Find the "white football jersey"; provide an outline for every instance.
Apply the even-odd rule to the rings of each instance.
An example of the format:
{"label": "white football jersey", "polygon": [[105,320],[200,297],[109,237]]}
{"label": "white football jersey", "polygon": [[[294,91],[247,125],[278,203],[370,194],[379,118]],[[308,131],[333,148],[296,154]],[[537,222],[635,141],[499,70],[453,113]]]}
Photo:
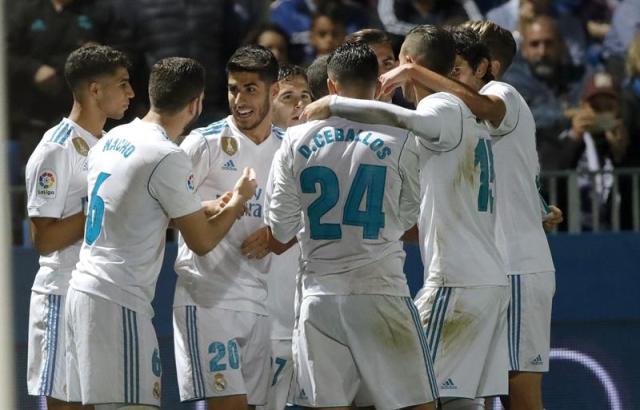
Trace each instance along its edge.
{"label": "white football jersey", "polygon": [[88,184],[89,204],[84,240],[80,254],[80,260],[72,275],[70,286],[77,290],[101,297],[140,313],[153,316],[151,304],[164,256],[166,231],[170,219],[186,216],[201,209],[201,202],[195,191],[191,162],[184,152],[168,138],[163,128],[156,124],[137,119],[132,122],[115,128],[104,136],[89,153],[88,164]]}
{"label": "white football jersey", "polygon": [[233,189],[236,182],[241,176],[245,167],[255,168],[257,180],[257,189],[253,198],[247,202],[245,215],[235,223],[223,240],[209,253],[200,257],[187,248],[183,240],[179,238],[179,249],[175,267],[178,277],[174,302],[174,306],[197,305],[266,314],[267,285],[266,281],[271,259],[270,255],[258,260],[245,258],[241,252],[241,245],[248,236],[264,226],[263,219],[264,191],[273,158],[281,143],[284,131],[273,126],[271,135],[261,143],[257,145],[237,128],[231,115],[206,127],[194,130],[180,145],[191,160],[194,170],[196,190],[204,200],[214,199]]}
{"label": "white football jersey", "polygon": [[503,100],[506,106],[506,114],[501,124],[496,128],[490,127],[490,131],[494,138],[494,152],[498,202],[496,240],[509,274],[522,274],[555,271],[547,239],[542,226],[540,199],[538,183],[540,169],[536,147],[534,118],[528,106],[520,94],[511,86],[503,82],[491,81],[480,90],[481,94],[497,96]]}
{"label": "white football jersey", "polygon": [[441,124],[439,138],[435,140],[415,138],[420,150],[420,173],[421,201],[419,229],[421,240],[422,255],[425,267],[425,282],[431,285],[451,287],[466,287],[496,285],[507,285],[506,271],[495,242],[496,196],[496,189],[491,139],[487,127],[477,119],[460,99],[448,93],[435,93],[421,100],[416,110],[419,114],[435,118]]}
{"label": "white football jersey", "polygon": [[[64,118],[59,124],[47,131],[30,157],[25,170],[27,197],[27,208],[29,217],[42,217],[62,219],[81,212],[87,197],[87,155],[90,148],[98,141],[96,137],[69,119]],[[79,259],[81,240],[77,243],[39,258],[40,268],[36,276],[32,289],[41,293],[65,295],[72,271]]]}
{"label": "white football jersey", "polygon": [[266,212],[266,217],[276,239],[284,244],[297,235],[302,251],[301,275],[303,295],[316,295],[383,294],[405,296],[409,295],[403,268],[405,254],[400,239],[404,232],[416,223],[419,205],[418,192],[417,151],[407,131],[389,127],[359,123],[335,117],[322,121],[314,121],[288,129],[282,146],[275,159],[271,177],[273,191]]}

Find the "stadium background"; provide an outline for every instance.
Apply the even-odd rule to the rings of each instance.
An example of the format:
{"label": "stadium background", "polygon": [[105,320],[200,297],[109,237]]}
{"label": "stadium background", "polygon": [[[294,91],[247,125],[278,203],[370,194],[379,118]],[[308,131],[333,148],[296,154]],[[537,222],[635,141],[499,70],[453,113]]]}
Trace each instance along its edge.
{"label": "stadium background", "polygon": [[[561,33],[572,65],[582,69],[573,98],[563,102],[577,106],[583,81],[593,72],[609,71],[621,85],[621,98],[629,139],[624,158],[614,161],[615,170],[583,172],[575,162],[562,163],[553,153],[570,148],[553,142],[563,127],[549,129],[538,123],[539,139],[553,143],[540,146],[546,197],[564,208],[568,221],[549,237],[557,273],[557,285],[553,311],[551,372],[544,378],[545,409],[640,409],[640,231],[640,127],[637,113],[640,106],[640,67],[625,71],[625,63],[640,56],[631,55],[633,34],[640,29],[640,0],[558,0],[536,2],[550,4],[549,12],[559,21],[577,21],[586,34],[582,43],[569,33]],[[310,0],[286,0],[275,2],[260,0],[223,0],[195,1],[139,0],[134,3],[121,0],[22,0],[5,3],[7,23],[4,27],[9,40],[10,120],[9,166],[11,175],[13,247],[13,282],[16,371],[19,409],[40,409],[39,399],[27,396],[25,384],[27,324],[30,289],[37,267],[37,254],[30,246],[24,220],[24,164],[43,131],[67,112],[69,97],[64,90],[46,100],[46,105],[33,103],[41,91],[24,73],[33,74],[33,61],[54,65],[54,60],[87,40],[119,45],[133,56],[137,96],[128,114],[129,119],[146,110],[145,69],[158,58],[170,54],[203,56],[211,79],[207,110],[201,122],[206,123],[225,115],[223,62],[236,46],[253,39],[271,23],[280,23],[291,43],[304,43],[299,34],[305,31],[293,23]],[[395,34],[396,43],[411,25],[425,22],[441,24],[486,17],[506,2],[498,0],[392,0],[335,1],[348,31],[366,26],[381,27]],[[172,265],[175,258],[175,244],[169,243],[156,295],[154,320],[160,339],[163,361],[163,409],[197,409],[197,404],[178,404],[172,349],[170,310],[175,280]],[[41,11],[52,3],[65,4],[74,24],[58,24],[56,33],[72,31],[68,44],[56,44],[61,50],[43,49],[33,41],[33,33],[43,28],[38,21],[60,21],[62,14],[40,17],[32,10]],[[578,186],[580,177],[592,181],[605,174],[620,175],[611,188],[613,192],[599,204],[595,189]],[[417,291],[422,277],[418,249],[408,246],[406,271],[413,294]],[[154,22],[161,21],[187,27],[165,44],[154,42]],[[313,57],[313,47],[291,44],[287,47],[292,61],[303,64]],[[549,98],[536,108],[554,107],[555,100],[564,98],[551,83]],[[608,26],[608,33],[600,38],[592,23]],[[430,2],[433,13],[416,13],[417,8]],[[146,34],[132,29],[143,24],[148,26]],[[18,20],[26,22],[26,28],[20,32]],[[594,217],[594,203],[601,212]],[[208,27],[204,32],[188,32]]]}

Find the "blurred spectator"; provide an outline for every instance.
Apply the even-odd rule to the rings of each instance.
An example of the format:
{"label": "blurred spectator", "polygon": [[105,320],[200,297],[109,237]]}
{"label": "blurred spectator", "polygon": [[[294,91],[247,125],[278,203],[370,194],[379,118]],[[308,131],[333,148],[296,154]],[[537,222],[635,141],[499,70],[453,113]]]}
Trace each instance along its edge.
{"label": "blurred spectator", "polygon": [[640,167],[640,68],[640,33],[638,33],[630,46],[627,54],[626,65],[627,78],[624,83],[622,94],[622,107],[626,128],[629,134],[629,146],[626,157],[623,160],[623,165],[630,167]]}
{"label": "blurred spectator", "polygon": [[509,0],[508,2],[487,12],[487,19],[513,32],[515,40],[520,43],[523,29],[531,23],[536,16],[547,15],[554,17],[557,21],[560,34],[564,41],[574,64],[583,64],[585,61],[585,55],[587,44],[586,34],[581,20],[573,15],[568,13],[558,13],[554,7],[551,0]]}
{"label": "blurred spectator", "polygon": [[609,67],[610,71],[617,75],[622,75],[624,72],[624,57],[634,37],[640,30],[640,0],[622,0],[614,11],[611,21],[611,27],[604,40],[604,52],[609,60]]}
{"label": "blurred spectator", "polygon": [[[133,2],[117,0],[117,5],[120,16],[126,21],[121,34],[122,40],[126,48],[134,50],[139,54],[140,68],[137,72],[138,76],[137,84],[145,87],[146,81],[139,81],[141,77],[146,76],[153,64],[164,57],[177,56],[194,58],[204,65],[207,71],[206,82],[206,97],[203,103],[203,111],[198,121],[199,124],[208,123],[227,113],[226,80],[224,63],[235,49],[243,42],[254,22],[244,21],[252,15],[245,9],[253,2],[247,1],[218,0],[179,2],[168,0],[140,0]],[[138,92],[137,95],[146,95],[146,92]]]}
{"label": "blurred spectator", "polygon": [[330,3],[328,6],[320,8],[313,14],[310,35],[310,44],[307,48],[306,53],[305,64],[307,65],[312,62],[315,57],[331,53],[344,41],[346,34],[345,19],[339,6]]}
{"label": "blurred spectator", "polygon": [[521,54],[517,56],[509,70],[505,73],[503,80],[517,88],[527,102],[535,118],[537,129],[537,141],[540,151],[540,158],[543,169],[553,167],[553,163],[549,163],[546,159],[547,150],[554,151],[557,140],[557,135],[569,126],[569,121],[564,112],[577,104],[583,75],[582,67],[573,66],[568,59],[555,21],[549,16],[538,16],[524,29],[521,50]]}
{"label": "blurred spectator", "polygon": [[20,140],[24,163],[46,129],[50,128],[71,107],[72,99],[64,83],[63,72],[64,64],[69,53],[80,46],[89,42],[100,42],[99,31],[92,16],[93,2],[87,1],[59,0],[22,0],[8,3],[8,54],[9,94],[10,136],[12,140]]}
{"label": "blurred spectator", "polygon": [[268,24],[259,30],[256,38],[254,42],[256,44],[264,47],[270,50],[274,55],[280,65],[285,65],[289,63],[289,52],[290,44],[286,33],[278,26],[274,24]]}
{"label": "blurred spectator", "polygon": [[379,0],[377,9],[379,17],[385,29],[389,32],[396,35],[404,36],[414,27],[419,24],[450,25],[456,25],[468,20],[478,20],[482,19],[482,15],[474,1],[463,0]]}
{"label": "blurred spectator", "polygon": [[571,127],[560,134],[555,161],[559,169],[574,169],[579,172],[578,183],[582,202],[582,229],[592,229],[592,200],[595,196],[595,203],[599,208],[600,224],[604,227],[610,226],[611,206],[619,204],[619,198],[612,198],[612,190],[614,178],[610,173],[590,175],[587,172],[610,171],[620,164],[625,155],[628,144],[628,135],[622,120],[620,90],[610,73],[601,72],[595,74],[588,79],[583,90],[580,106],[572,116]]}
{"label": "blurred spectator", "polygon": [[310,36],[312,17],[318,10],[319,7],[327,8],[333,5],[337,6],[341,11],[344,18],[346,33],[350,33],[356,31],[369,25],[369,18],[367,10],[358,5],[346,0],[277,0],[272,4],[270,17],[271,21],[283,29],[287,34],[292,45],[290,60],[294,62],[300,62],[304,61],[305,55],[305,46],[310,45]]}
{"label": "blurred spectator", "polygon": [[306,72],[309,86],[313,99],[316,100],[321,98],[329,94],[327,83],[328,76],[327,71],[327,64],[330,55],[324,55],[315,59],[309,67],[308,67]]}

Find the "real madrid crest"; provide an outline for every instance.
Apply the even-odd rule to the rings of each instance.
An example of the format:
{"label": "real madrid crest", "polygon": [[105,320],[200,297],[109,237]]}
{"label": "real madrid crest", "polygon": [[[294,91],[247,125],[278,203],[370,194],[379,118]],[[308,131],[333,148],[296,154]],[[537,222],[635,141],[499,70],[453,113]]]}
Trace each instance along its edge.
{"label": "real madrid crest", "polygon": [[85,140],[83,138],[79,137],[74,137],[72,140],[73,145],[76,151],[81,155],[86,157],[87,156],[89,151],[89,147]]}
{"label": "real madrid crest", "polygon": [[217,372],[214,376],[213,385],[213,389],[218,392],[221,392],[225,390],[227,386],[227,382],[223,374]]}
{"label": "real madrid crest", "polygon": [[222,149],[227,155],[232,156],[238,151],[238,143],[236,139],[232,137],[228,137],[226,136],[221,138],[221,143]]}

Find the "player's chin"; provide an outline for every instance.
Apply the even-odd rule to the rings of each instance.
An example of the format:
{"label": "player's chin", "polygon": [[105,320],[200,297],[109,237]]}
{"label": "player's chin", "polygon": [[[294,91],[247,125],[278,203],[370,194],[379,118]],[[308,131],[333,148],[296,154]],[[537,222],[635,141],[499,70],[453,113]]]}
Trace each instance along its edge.
{"label": "player's chin", "polygon": [[128,107],[125,107],[125,108],[119,111],[111,113],[112,114],[108,115],[108,118],[116,120],[119,120],[123,118],[126,111]]}

